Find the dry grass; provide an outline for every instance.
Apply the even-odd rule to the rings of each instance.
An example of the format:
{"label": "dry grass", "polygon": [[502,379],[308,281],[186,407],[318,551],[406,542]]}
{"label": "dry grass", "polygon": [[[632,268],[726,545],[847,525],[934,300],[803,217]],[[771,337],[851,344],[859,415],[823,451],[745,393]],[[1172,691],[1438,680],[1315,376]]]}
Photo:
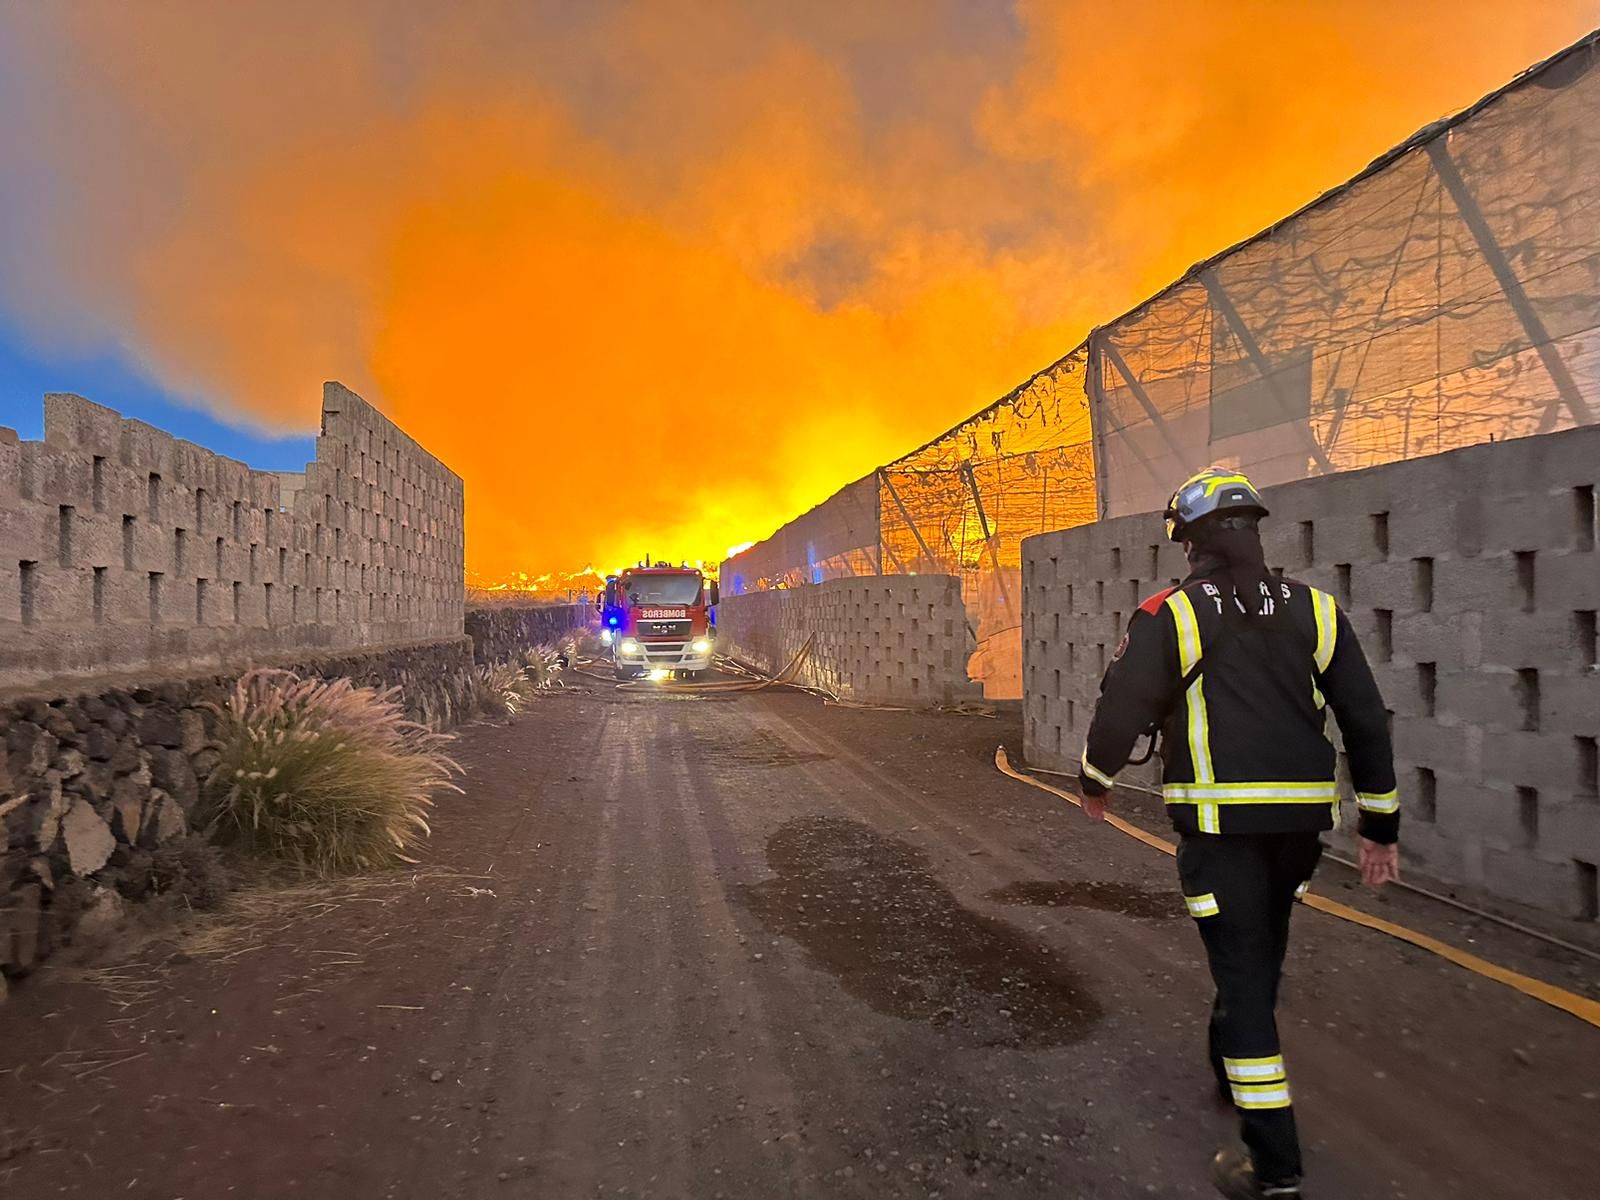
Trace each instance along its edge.
{"label": "dry grass", "polygon": [[227,704],[218,708],[221,759],[205,783],[204,818],[208,831],[221,842],[286,861],[309,873],[332,875],[413,861],[410,854],[431,832],[426,818],[435,791],[448,786],[459,768],[443,751],[451,738],[406,720],[396,691],[356,687],[348,679],[326,682],[275,670],[258,670],[242,676]]}
{"label": "dry grass", "polygon": [[[312,925],[349,904],[386,905],[408,890],[436,883],[481,880],[488,877],[435,869],[390,871],[360,878],[305,880],[265,879],[232,895],[224,910],[180,931],[174,948],[193,958],[229,960],[276,943],[276,938],[293,931],[293,942],[300,948],[312,947]],[[323,953],[347,959],[354,956],[352,951],[324,951]],[[338,962],[322,962],[324,966],[350,965]]]}
{"label": "dry grass", "polygon": [[525,652],[522,672],[533,692],[546,691],[564,686],[563,674],[567,666],[578,657],[573,639],[567,639],[560,643],[538,646]]}
{"label": "dry grass", "polygon": [[191,914],[190,920],[125,931],[112,955],[103,950],[88,964],[51,963],[50,968],[57,979],[94,988],[124,1013],[144,1007],[164,996],[173,963],[189,959],[229,964],[256,952],[291,945],[309,970],[328,976],[361,964],[362,943],[352,948],[319,948],[316,941],[323,921],[353,904],[388,906],[415,889],[458,889],[490,881],[491,876],[425,868],[391,871],[359,877],[311,879],[279,869],[260,874],[253,882],[232,892],[220,911]]}
{"label": "dry grass", "polygon": [[475,668],[472,680],[472,700],[475,708],[483,715],[501,719],[512,717],[521,712],[532,699],[534,688],[520,667],[512,663],[486,665]]}

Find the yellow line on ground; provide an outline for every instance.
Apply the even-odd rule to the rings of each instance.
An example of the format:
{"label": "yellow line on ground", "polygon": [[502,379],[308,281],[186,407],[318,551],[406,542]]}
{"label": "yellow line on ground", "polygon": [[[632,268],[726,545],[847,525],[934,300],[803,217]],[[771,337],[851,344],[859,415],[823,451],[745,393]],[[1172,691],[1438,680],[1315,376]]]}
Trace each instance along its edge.
{"label": "yellow line on ground", "polygon": [[[1456,948],[1432,937],[1309,892],[1302,898],[1305,904],[1320,912],[1382,933],[1432,953],[1466,969],[1568,1013],[1596,1027],[1600,1027],[1600,1003],[1586,998],[1549,983],[1523,975]],[[1012,767],[1004,746],[996,748],[995,765],[1003,774],[1082,807],[1078,797]],[[1175,844],[1145,831],[1108,812],[1106,823],[1143,843],[1168,855],[1176,855]]]}

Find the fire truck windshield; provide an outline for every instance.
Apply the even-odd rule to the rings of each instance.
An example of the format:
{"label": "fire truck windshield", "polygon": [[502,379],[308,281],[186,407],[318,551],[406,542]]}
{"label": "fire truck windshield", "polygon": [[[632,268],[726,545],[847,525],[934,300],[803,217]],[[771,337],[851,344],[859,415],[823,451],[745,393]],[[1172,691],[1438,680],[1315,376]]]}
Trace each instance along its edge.
{"label": "fire truck windshield", "polygon": [[696,575],[642,575],[627,578],[624,585],[631,605],[657,605],[688,606],[696,603],[701,592],[701,580]]}

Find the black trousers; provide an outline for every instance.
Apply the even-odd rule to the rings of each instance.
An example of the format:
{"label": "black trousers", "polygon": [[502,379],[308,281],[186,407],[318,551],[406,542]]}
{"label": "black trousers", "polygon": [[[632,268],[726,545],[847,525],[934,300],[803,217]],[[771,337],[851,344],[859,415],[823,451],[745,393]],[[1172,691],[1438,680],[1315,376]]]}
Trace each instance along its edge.
{"label": "black trousers", "polygon": [[1242,1135],[1260,1179],[1269,1183],[1299,1179],[1302,1171],[1300,1151],[1274,1013],[1292,910],[1299,893],[1312,876],[1323,850],[1317,833],[1184,835],[1176,857],[1185,899],[1203,939],[1216,991],[1210,1026],[1210,1057],[1220,1090],[1230,1097],[1240,1117]]}

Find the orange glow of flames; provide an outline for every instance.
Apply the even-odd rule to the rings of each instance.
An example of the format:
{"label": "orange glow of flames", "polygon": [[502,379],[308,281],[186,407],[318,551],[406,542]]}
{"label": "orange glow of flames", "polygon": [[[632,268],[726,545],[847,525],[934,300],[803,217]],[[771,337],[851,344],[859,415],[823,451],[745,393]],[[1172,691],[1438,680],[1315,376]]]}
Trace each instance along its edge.
{"label": "orange glow of flames", "polygon": [[15,243],[0,298],[41,337],[98,329],[130,349],[164,384],[268,429],[305,429],[320,380],[339,377],[367,395],[467,480],[469,567],[483,580],[637,558],[644,549],[694,561],[754,539],[977,409],[1197,260],[1291,210],[1429,120],[1468,102],[1600,21],[1596,0],[1213,4],[1199,22],[1188,2],[964,4],[774,6],[669,2],[618,8],[482,3],[408,9],[407,25],[376,0],[309,8],[164,2],[9,6],[0,26],[38,103],[0,129],[0,156],[12,177],[54,181],[61,194],[0,214],[1,251]]}

